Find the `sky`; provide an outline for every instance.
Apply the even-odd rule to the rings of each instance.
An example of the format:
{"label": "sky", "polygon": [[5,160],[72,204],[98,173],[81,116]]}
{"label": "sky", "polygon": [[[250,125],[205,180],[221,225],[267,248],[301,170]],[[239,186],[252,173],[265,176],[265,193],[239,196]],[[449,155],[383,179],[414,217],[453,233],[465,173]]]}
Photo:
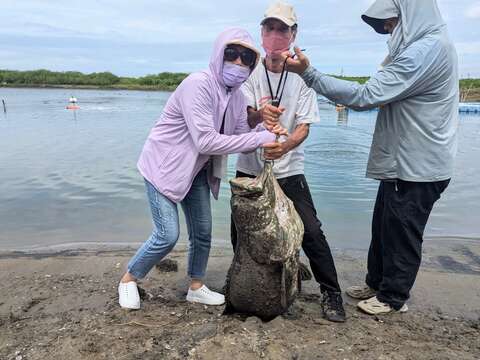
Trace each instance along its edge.
{"label": "sky", "polygon": [[[80,71],[85,73],[107,71],[123,76],[141,76],[165,71],[190,73],[207,67],[214,39],[225,28],[239,26],[249,30],[260,48],[260,25],[265,9],[273,2],[269,0],[89,0],[0,0],[0,69],[22,70],[45,69],[57,71]],[[387,35],[379,35],[359,18],[373,0],[316,0],[290,1],[297,13],[299,29],[296,44],[303,48],[313,64],[323,72],[358,76],[373,74],[387,53]],[[480,77],[480,0],[437,0],[458,52],[461,77]]]}

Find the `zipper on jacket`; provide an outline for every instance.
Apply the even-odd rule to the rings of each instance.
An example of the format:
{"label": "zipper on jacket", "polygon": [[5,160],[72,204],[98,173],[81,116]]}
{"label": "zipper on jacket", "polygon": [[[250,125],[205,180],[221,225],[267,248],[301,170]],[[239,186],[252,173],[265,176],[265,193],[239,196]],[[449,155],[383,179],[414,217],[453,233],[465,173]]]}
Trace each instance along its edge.
{"label": "zipper on jacket", "polygon": [[221,126],[219,130],[220,134],[222,134],[224,133],[224,129],[226,118],[227,112],[231,97],[231,91],[230,93],[227,87],[227,103],[223,114]]}

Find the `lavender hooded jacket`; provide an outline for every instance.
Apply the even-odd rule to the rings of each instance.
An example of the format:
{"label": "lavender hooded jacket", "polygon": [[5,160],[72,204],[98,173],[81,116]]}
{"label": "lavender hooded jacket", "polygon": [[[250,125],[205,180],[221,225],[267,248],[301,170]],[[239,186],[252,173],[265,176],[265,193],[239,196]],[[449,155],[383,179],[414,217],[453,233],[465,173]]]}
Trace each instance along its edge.
{"label": "lavender hooded jacket", "polygon": [[[246,31],[234,27],[221,33],[215,42],[208,70],[191,74],[181,83],[169,99],[159,120],[149,134],[137,165],[140,172],[146,180],[153,184],[158,191],[174,202],[180,202],[187,194],[195,177],[209,159],[210,155],[221,155],[251,151],[266,143],[275,141],[275,136],[267,131],[251,132],[247,122],[246,103],[243,95],[239,88],[234,88],[228,91],[223,81],[223,55],[226,45],[234,43],[243,45],[255,50],[252,39]],[[218,199],[220,179],[213,176],[209,170],[209,183],[213,196]],[[225,110],[226,112],[224,130],[224,134],[219,133]]]}

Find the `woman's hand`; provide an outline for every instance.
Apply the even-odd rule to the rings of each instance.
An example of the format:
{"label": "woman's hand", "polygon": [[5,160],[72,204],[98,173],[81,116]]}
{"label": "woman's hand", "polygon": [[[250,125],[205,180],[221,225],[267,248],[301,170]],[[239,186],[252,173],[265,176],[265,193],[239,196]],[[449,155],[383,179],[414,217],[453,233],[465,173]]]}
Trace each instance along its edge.
{"label": "woman's hand", "polygon": [[288,131],[281,126],[277,124],[271,131],[273,133],[277,135],[277,141],[263,145],[264,151],[264,156],[266,160],[275,160],[280,158],[290,150],[288,139],[284,142],[279,142],[278,139],[279,136],[289,136]]}

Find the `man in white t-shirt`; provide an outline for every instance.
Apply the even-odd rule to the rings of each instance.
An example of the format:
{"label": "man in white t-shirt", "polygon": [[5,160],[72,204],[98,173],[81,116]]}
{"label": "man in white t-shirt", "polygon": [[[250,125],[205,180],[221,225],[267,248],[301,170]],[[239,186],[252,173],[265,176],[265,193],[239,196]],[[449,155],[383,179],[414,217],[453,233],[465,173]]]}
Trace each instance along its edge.
{"label": "man in white t-shirt", "polygon": [[[261,124],[270,129],[278,123],[290,133],[289,137],[267,147],[263,154],[259,151],[247,154],[240,154],[237,163],[237,177],[255,177],[263,170],[264,158],[274,160],[274,173],[283,191],[292,201],[304,224],[305,232],[302,247],[309,260],[315,280],[319,283],[322,294],[322,306],[323,316],[330,321],[344,322],[346,318],[336,271],[332,255],[321,226],[304,174],[304,152],[302,143],[308,137],[310,124],[319,122],[319,114],[316,94],[308,88],[300,76],[286,71],[281,53],[289,49],[297,33],[297,20],[292,6],[279,1],[268,8],[262,23],[262,45],[266,52],[266,56],[253,72],[242,88],[247,100],[248,121],[252,130]],[[232,244],[235,250],[237,239],[236,230],[232,220],[231,233]]]}

